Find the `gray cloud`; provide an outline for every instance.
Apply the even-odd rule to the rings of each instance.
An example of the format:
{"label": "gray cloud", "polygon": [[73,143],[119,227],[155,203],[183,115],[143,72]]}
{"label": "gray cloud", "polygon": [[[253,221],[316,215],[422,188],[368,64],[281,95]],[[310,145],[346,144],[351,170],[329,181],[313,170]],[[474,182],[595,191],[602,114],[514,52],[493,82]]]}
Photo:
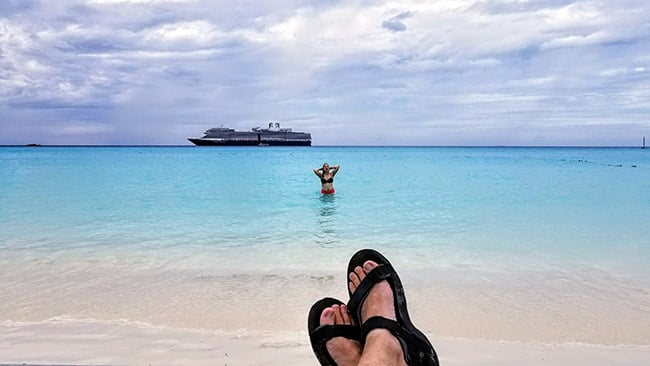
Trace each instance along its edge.
{"label": "gray cloud", "polygon": [[37,4],[37,0],[5,0],[0,3],[0,16],[6,16],[26,11],[33,9]]}
{"label": "gray cloud", "polygon": [[405,12],[400,14],[382,22],[382,28],[397,32],[402,32],[406,30],[406,25],[401,21],[411,16],[410,12]]}

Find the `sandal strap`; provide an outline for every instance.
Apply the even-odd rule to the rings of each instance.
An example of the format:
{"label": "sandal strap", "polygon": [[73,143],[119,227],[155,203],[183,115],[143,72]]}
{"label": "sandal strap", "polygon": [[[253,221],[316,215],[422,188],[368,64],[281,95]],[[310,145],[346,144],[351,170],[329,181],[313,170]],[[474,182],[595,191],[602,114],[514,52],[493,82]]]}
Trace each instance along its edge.
{"label": "sandal strap", "polygon": [[344,337],[351,340],[360,341],[360,337],[359,328],[355,326],[351,325],[323,325],[318,328],[311,333],[311,338],[313,343],[323,345],[330,340],[337,337]]}
{"label": "sandal strap", "polygon": [[373,286],[378,283],[391,277],[394,273],[392,267],[380,264],[366,275],[350,298],[347,306],[351,314],[357,317],[356,318],[357,323],[360,323],[360,315],[361,307]]}
{"label": "sandal strap", "polygon": [[362,344],[365,344],[366,339],[368,334],[373,330],[378,329],[385,329],[389,331],[397,337],[403,336],[403,329],[399,323],[393,320],[389,319],[379,316],[375,316],[370,318],[364,322],[361,328],[361,338]]}

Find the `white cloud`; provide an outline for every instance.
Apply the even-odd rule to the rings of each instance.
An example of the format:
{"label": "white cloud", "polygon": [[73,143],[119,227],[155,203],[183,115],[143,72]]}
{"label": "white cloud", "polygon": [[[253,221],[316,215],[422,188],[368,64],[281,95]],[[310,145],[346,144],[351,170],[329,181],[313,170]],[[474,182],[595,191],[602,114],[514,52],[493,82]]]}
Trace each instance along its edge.
{"label": "white cloud", "polygon": [[142,44],[148,48],[169,47],[184,48],[207,47],[213,46],[215,42],[224,37],[224,33],[219,31],[215,26],[208,22],[203,20],[167,24],[144,30],[140,36]]}
{"label": "white cloud", "polygon": [[559,82],[561,82],[562,78],[555,75],[548,75],[543,77],[522,79],[514,79],[508,82],[508,85],[515,87],[522,87],[527,88],[532,87],[536,87],[553,84]]}
{"label": "white cloud", "polygon": [[606,23],[607,15],[606,11],[599,2],[578,2],[563,7],[540,10],[537,14],[553,29],[571,29],[577,27],[591,26],[598,25],[602,25]]}
{"label": "white cloud", "polygon": [[39,86],[42,79],[47,76],[50,69],[43,61],[32,54],[37,46],[28,33],[21,25],[13,23],[0,18],[0,82],[0,95],[11,96],[25,93],[30,94],[29,89]]}
{"label": "white cloud", "polygon": [[595,33],[582,36],[573,35],[560,38],[553,39],[549,41],[543,43],[541,46],[542,49],[548,49],[566,47],[577,47],[594,45],[602,43],[609,39],[608,35],[603,32],[599,32]]}

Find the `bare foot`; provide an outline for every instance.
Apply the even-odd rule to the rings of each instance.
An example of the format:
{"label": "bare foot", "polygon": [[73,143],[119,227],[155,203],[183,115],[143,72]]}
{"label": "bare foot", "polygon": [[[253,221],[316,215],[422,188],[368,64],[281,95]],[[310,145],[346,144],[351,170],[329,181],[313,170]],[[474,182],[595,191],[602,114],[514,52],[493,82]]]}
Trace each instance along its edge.
{"label": "bare foot", "polygon": [[[327,350],[338,366],[356,366],[361,356],[361,345],[356,341],[343,337],[335,337],[326,342],[326,346]],[[345,305],[334,305],[322,311],[320,319],[320,325],[352,325],[353,323]]]}
{"label": "bare foot", "polygon": [[[397,320],[394,306],[394,295],[389,283],[385,280],[374,285],[370,290],[367,297],[362,305],[360,320],[362,324],[371,317],[378,316],[393,320]],[[395,356],[395,365],[406,365],[403,351],[399,342],[387,329],[374,329],[368,333],[366,340],[366,346],[372,341],[376,341],[391,351],[387,354]],[[367,261],[363,264],[363,268],[358,266],[349,275],[349,289],[353,295],[359,285],[369,272],[379,265],[373,261]]]}
{"label": "bare foot", "polygon": [[[362,306],[361,315],[361,323],[365,322],[369,318],[375,316],[381,316],[388,319],[396,320],[394,305],[393,292],[388,282],[384,280],[374,285],[369,292],[367,297]],[[354,293],[363,279],[365,278],[368,273],[379,265],[373,261],[366,261],[362,267],[357,266],[349,276],[349,286],[351,293]]]}

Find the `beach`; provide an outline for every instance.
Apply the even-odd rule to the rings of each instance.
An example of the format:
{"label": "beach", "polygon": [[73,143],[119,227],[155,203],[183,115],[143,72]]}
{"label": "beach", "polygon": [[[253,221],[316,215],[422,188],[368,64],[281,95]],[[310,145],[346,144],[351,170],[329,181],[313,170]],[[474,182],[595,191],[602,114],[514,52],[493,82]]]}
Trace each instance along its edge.
{"label": "beach", "polygon": [[[289,364],[316,365],[306,333],[306,317],[310,303],[325,295],[346,298],[343,275],[321,270],[310,273],[277,274],[203,275],[156,270],[150,273],[116,277],[111,270],[84,270],[85,275],[94,280],[67,277],[75,269],[57,266],[56,272],[41,271],[44,278],[31,277],[32,283],[5,289],[0,312],[16,320],[0,322],[0,347],[3,363],[61,364],[204,365],[284,365]],[[617,296],[633,298],[636,292],[638,304],[615,301],[610,293],[583,287],[605,279],[594,277],[580,279],[590,284],[560,288],[563,297],[549,302],[543,283],[533,291],[517,288],[517,279],[488,280],[485,273],[475,273],[476,283],[458,280],[472,271],[446,270],[429,272],[436,282],[424,284],[421,271],[400,270],[406,288],[412,316],[418,326],[427,334],[438,351],[442,364],[461,365],[555,364],[568,365],[588,363],[594,365],[645,365],[650,355],[646,287],[631,288]],[[570,283],[569,278],[555,280]],[[47,291],[47,286],[58,290]],[[24,291],[29,285],[31,293]]]}
{"label": "beach", "polygon": [[[118,364],[139,365],[318,365],[311,351],[306,332],[285,332],[271,331],[256,333],[235,332],[225,333],[194,330],[164,329],[144,324],[97,323],[60,319],[40,324],[1,325],[0,345],[5,363],[100,365]],[[441,364],[446,365],[571,365],[646,365],[650,354],[649,346],[604,346],[581,344],[546,344],[429,337],[440,355]]]}
{"label": "beach", "polygon": [[[646,365],[650,357],[650,271],[648,179],[650,175],[649,156],[633,149],[363,148],[221,149],[133,148],[1,148],[0,205],[0,364],[163,365],[317,365],[306,330],[307,314],[313,302],[328,295],[347,301],[346,270],[348,258],[360,248],[376,248],[392,260],[404,283],[412,319],[437,348],[442,365],[577,365]],[[322,197],[312,169],[326,160],[343,167],[336,180],[336,197]],[[381,168],[395,173],[381,180],[368,178]]]}

